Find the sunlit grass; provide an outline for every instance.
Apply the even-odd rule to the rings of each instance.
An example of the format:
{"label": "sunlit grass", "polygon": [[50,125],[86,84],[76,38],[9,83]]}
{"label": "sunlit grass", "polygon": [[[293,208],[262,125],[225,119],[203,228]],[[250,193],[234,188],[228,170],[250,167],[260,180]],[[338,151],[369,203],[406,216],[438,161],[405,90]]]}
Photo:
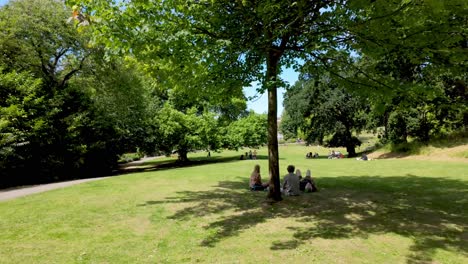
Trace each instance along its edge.
{"label": "sunlit grass", "polygon": [[[287,164],[293,164],[303,171],[310,168],[321,191],[296,197],[285,197],[284,201],[271,205],[265,203],[266,192],[250,192],[247,188],[249,175],[255,164],[260,164],[264,179],[267,174],[267,149],[259,149],[259,160],[238,160],[239,155],[247,150],[212,153],[208,159],[206,152],[194,153],[188,157],[196,161],[188,167],[155,166],[151,171],[123,175],[0,203],[0,263],[283,263],[357,263],[468,263],[468,168],[465,163],[403,160],[378,160],[363,162],[352,159],[330,160],[325,158],[329,150],[324,148],[288,145],[280,147],[280,172],[285,175]],[[317,152],[323,157],[318,159],[305,159],[306,152]],[[162,158],[163,162],[171,162],[175,158]],[[145,165],[159,165],[157,160]]]}

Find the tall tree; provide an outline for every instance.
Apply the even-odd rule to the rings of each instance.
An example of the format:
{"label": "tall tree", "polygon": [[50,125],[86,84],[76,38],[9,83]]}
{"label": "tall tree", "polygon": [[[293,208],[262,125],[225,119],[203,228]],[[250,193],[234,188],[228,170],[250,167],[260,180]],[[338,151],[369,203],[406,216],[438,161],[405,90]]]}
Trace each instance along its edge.
{"label": "tall tree", "polygon": [[216,150],[220,148],[222,143],[220,130],[217,126],[217,121],[213,113],[207,112],[199,114],[196,108],[191,108],[183,112],[176,109],[169,103],[166,103],[159,113],[153,118],[157,128],[155,132],[159,135],[158,140],[154,142],[155,147],[166,154],[170,154],[175,150],[178,154],[178,158],[180,162],[188,162],[187,152],[203,149],[208,150]]}
{"label": "tall tree", "polygon": [[[283,66],[294,66],[298,69],[302,63],[311,70],[318,65],[327,69],[343,79],[350,79],[340,75],[340,68],[353,64],[354,56],[367,52],[376,56],[399,43],[401,35],[407,32],[413,33],[404,45],[420,47],[424,45],[417,38],[420,28],[413,27],[430,16],[426,15],[419,20],[416,14],[432,10],[435,0],[370,1],[366,0],[347,1],[343,0],[300,0],[296,1],[274,0],[240,0],[130,1],[121,2],[101,0],[67,0],[71,4],[80,4],[75,8],[81,12],[79,19],[85,19],[99,28],[96,32],[109,46],[121,51],[129,51],[141,58],[151,62],[153,70],[162,76],[161,80],[176,86],[207,92],[214,78],[222,78],[224,83],[222,91],[227,91],[234,86],[245,85],[254,80],[260,80],[263,85],[261,90],[268,93],[268,133],[269,167],[272,179],[269,197],[276,201],[281,200],[279,181],[277,129],[277,88],[283,84],[279,76]],[[442,18],[446,11],[436,15]],[[456,0],[457,4],[463,4],[463,0]],[[371,87],[376,85],[367,83]]]}
{"label": "tall tree", "polygon": [[305,80],[301,78],[296,84],[287,91],[284,102],[286,111],[290,124],[290,128],[293,132],[299,129],[305,134],[307,143],[317,142],[322,143],[325,137],[332,137],[324,143],[331,147],[346,147],[349,157],[356,157],[355,147],[360,145],[360,141],[353,135],[353,132],[358,132],[366,126],[366,113],[368,110],[368,102],[364,99],[346,90],[345,87],[335,83],[329,78],[321,75],[320,79]]}
{"label": "tall tree", "polygon": [[[110,39],[120,39],[118,46],[132,46],[132,51],[147,59],[154,60],[159,57],[163,57],[161,61],[168,62],[165,67],[177,68],[186,77],[193,77],[192,82],[201,81],[205,86],[211,76],[222,76],[231,85],[233,81],[245,85],[254,80],[260,80],[263,84],[262,90],[268,92],[268,133],[269,169],[272,177],[269,197],[275,200],[281,200],[278,160],[277,123],[277,88],[283,84],[279,77],[282,66],[296,64],[296,59],[303,56],[297,54],[316,47],[319,43],[326,42],[329,48],[338,48],[338,41],[332,40],[345,16],[349,16],[342,6],[346,1],[313,1],[305,0],[292,2],[287,1],[135,1],[124,3],[120,7],[108,1],[84,1],[68,1],[73,4],[81,3],[88,13],[84,17],[92,15],[100,19],[98,26],[111,46]],[[135,27],[135,31],[122,30]],[[186,65],[183,71],[179,65]],[[331,9],[336,12],[324,12]],[[197,74],[186,74],[193,71]]]}
{"label": "tall tree", "polygon": [[15,0],[0,8],[0,89],[0,185],[26,184],[100,175],[111,172],[116,166],[118,155],[135,143],[135,138],[141,139],[142,120],[145,116],[145,98],[147,90],[137,67],[130,62],[121,58],[109,58],[104,60],[97,46],[91,48],[88,44],[89,35],[67,22],[71,12],[60,0]]}
{"label": "tall tree", "polygon": [[61,2],[52,0],[15,0],[0,9],[0,47],[2,54],[0,61],[6,68],[6,70],[29,71],[37,78],[42,78],[45,85],[50,88],[49,94],[64,88],[69,80],[80,70],[88,55],[88,50],[84,46],[87,41],[86,35],[77,33],[76,29],[66,21],[70,13],[70,9]]}

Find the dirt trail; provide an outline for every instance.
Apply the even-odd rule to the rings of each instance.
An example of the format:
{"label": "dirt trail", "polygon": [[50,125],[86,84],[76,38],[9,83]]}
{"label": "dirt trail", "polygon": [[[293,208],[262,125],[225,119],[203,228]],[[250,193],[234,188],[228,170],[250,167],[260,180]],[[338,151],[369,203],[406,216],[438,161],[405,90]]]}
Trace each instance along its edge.
{"label": "dirt trail", "polygon": [[95,178],[76,180],[63,182],[46,184],[33,186],[21,187],[13,189],[0,190],[0,201],[4,201],[33,194],[66,187],[86,182],[99,180],[104,179],[109,177],[98,177],[100,178]]}

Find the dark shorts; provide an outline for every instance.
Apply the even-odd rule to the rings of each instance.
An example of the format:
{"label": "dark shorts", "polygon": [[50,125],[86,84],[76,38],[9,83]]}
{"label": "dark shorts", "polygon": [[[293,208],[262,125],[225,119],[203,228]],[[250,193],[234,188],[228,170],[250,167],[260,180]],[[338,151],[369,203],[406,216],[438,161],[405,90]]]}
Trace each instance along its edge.
{"label": "dark shorts", "polygon": [[250,189],[253,191],[262,191],[267,187],[265,187],[261,185],[254,185],[253,187],[252,185]]}

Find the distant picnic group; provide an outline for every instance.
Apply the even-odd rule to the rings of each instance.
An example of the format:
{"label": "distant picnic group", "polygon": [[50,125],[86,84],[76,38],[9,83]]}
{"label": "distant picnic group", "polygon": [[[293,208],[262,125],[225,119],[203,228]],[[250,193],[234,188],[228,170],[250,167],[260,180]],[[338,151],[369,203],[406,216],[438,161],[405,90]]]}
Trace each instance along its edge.
{"label": "distant picnic group", "polygon": [[328,156],[328,159],[340,159],[345,158],[344,153],[343,155],[340,151],[336,151],[332,150]]}
{"label": "distant picnic group", "polygon": [[[302,192],[314,192],[318,191],[315,181],[312,177],[309,168],[306,172],[306,176],[303,178],[300,170],[298,168],[295,173],[295,166],[290,164],[287,168],[288,174],[285,175],[281,184],[281,191],[284,195],[291,196],[298,196]],[[260,165],[255,165],[250,177],[250,189],[253,191],[257,191],[268,190],[270,184],[262,182],[260,171]]]}
{"label": "distant picnic group", "polygon": [[308,159],[315,158],[319,158],[319,154],[317,152],[313,153],[312,152],[308,152],[307,154],[306,152],[306,158]]}
{"label": "distant picnic group", "polygon": [[257,152],[254,148],[254,151],[250,150],[249,152],[245,152],[245,156],[243,153],[240,157],[240,160],[249,159],[251,159],[256,160],[257,158]]}

